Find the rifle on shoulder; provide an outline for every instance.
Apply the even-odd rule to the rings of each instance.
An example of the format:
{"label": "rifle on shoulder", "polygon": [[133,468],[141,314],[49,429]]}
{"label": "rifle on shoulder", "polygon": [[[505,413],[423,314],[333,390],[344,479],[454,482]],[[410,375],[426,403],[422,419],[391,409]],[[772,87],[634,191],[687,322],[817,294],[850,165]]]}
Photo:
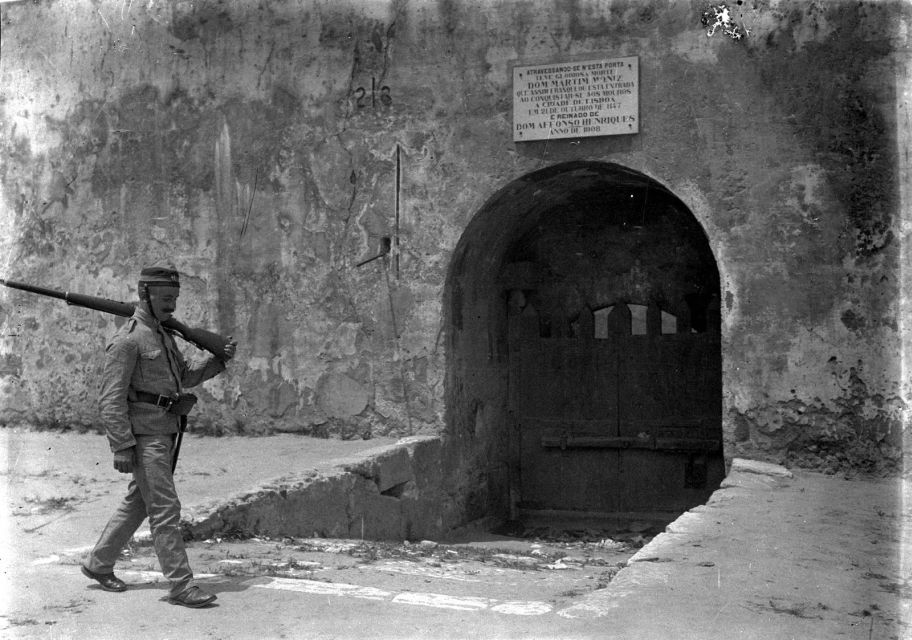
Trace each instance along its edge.
{"label": "rifle on shoulder", "polygon": [[[63,300],[70,305],[82,307],[123,317],[131,317],[135,310],[135,305],[103,298],[51,289],[8,280],[0,279],[0,284],[8,287]],[[192,328],[172,318],[162,323],[163,327],[173,332],[186,341],[203,350],[210,352],[223,361],[227,360],[224,348],[229,340],[217,334],[203,329]]]}

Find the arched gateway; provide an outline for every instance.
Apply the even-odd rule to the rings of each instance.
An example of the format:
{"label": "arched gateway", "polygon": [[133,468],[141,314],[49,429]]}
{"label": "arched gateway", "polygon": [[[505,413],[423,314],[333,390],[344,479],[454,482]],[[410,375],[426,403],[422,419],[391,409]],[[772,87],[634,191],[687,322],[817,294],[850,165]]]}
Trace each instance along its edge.
{"label": "arched gateway", "polygon": [[642,174],[610,163],[573,162],[555,166],[521,177],[496,194],[473,219],[457,247],[447,282],[449,434],[466,443],[465,450],[486,472],[488,506],[505,518],[586,517],[673,515],[705,501],[723,478],[719,274],[705,233],[687,207],[662,185]]}

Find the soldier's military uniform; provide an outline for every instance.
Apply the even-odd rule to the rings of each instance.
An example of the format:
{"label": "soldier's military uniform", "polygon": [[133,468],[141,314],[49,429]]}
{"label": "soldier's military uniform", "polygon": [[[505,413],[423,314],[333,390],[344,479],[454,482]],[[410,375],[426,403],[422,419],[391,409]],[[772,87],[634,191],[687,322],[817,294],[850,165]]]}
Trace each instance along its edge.
{"label": "soldier's military uniform", "polygon": [[[188,365],[172,338],[153,315],[140,304],[131,318],[115,332],[106,348],[99,400],[102,420],[112,452],[118,452],[134,446],[132,479],[126,496],[108,523],[83,566],[83,573],[99,581],[108,590],[121,590],[126,587],[115,578],[121,588],[109,588],[104,579],[110,580],[117,557],[147,516],[149,519],[154,546],[163,574],[171,583],[170,596],[173,600],[193,587],[193,579],[179,525],[181,506],[176,492],[172,471],[175,440],[181,425],[180,415],[169,411],[171,401],[179,396],[185,388],[197,385],[223,371],[226,365],[214,356]],[[179,286],[177,271],[167,268],[144,269],[139,286]]]}

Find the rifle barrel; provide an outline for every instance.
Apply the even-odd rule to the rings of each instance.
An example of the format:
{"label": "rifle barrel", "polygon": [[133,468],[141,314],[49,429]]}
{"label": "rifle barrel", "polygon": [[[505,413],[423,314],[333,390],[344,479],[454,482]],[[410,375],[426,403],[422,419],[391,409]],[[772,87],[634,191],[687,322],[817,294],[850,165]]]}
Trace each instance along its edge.
{"label": "rifle barrel", "polygon": [[135,311],[135,305],[103,298],[96,297],[80,294],[66,292],[64,298],[68,304],[92,309],[124,317],[131,317]]}
{"label": "rifle barrel", "polygon": [[99,297],[57,290],[4,279],[0,279],[0,283],[8,287],[22,290],[28,292],[63,300],[72,305],[91,309],[124,317],[131,317],[135,310],[135,306],[130,304]]}
{"label": "rifle barrel", "polygon": [[27,284],[10,280],[0,279],[0,283],[8,287],[23,290],[29,292],[60,299],[66,300],[66,293],[59,291]]}
{"label": "rifle barrel", "polygon": [[[98,297],[75,293],[66,292],[8,280],[0,279],[0,284],[13,288],[66,301],[70,305],[82,307],[124,317],[131,317],[135,311],[135,305]],[[170,318],[161,324],[166,328],[172,330],[185,340],[204,350],[208,351],[223,360],[227,359],[224,349],[227,339],[215,333],[200,329],[188,327],[174,318]]]}

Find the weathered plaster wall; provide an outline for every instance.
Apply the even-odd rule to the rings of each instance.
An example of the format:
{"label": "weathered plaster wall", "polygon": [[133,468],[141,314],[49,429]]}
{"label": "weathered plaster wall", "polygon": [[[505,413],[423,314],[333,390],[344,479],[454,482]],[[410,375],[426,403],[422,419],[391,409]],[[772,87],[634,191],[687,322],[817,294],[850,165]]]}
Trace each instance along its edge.
{"label": "weathered plaster wall", "polygon": [[[260,3],[202,0],[170,2],[18,2],[0,5],[0,145],[0,251],[3,276],[118,299],[133,299],[139,266],[169,256],[186,275],[179,318],[236,336],[242,345],[230,373],[206,384],[194,424],[214,432],[264,433],[277,430],[346,437],[445,432],[447,423],[473,426],[459,432],[452,470],[479,505],[494,474],[485,457],[501,426],[487,424],[470,397],[448,408],[445,289],[451,257],[468,223],[494,193],[532,171],[574,159],[616,163],[649,175],[685,201],[709,236],[721,276],[726,453],[834,468],[881,468],[898,462],[908,388],[901,370],[901,241],[909,236],[901,221],[899,133],[908,118],[896,86],[907,74],[909,14],[903,3],[750,1],[731,5],[749,35],[737,41],[719,30],[708,37],[700,2],[395,0]],[[0,422],[92,428],[96,420],[93,400],[102,347],[116,320],[4,289],[0,294]],[[632,136],[512,143],[511,65],[628,54],[640,56],[640,133]],[[392,238],[393,256],[355,266],[377,252],[383,237]]]}

